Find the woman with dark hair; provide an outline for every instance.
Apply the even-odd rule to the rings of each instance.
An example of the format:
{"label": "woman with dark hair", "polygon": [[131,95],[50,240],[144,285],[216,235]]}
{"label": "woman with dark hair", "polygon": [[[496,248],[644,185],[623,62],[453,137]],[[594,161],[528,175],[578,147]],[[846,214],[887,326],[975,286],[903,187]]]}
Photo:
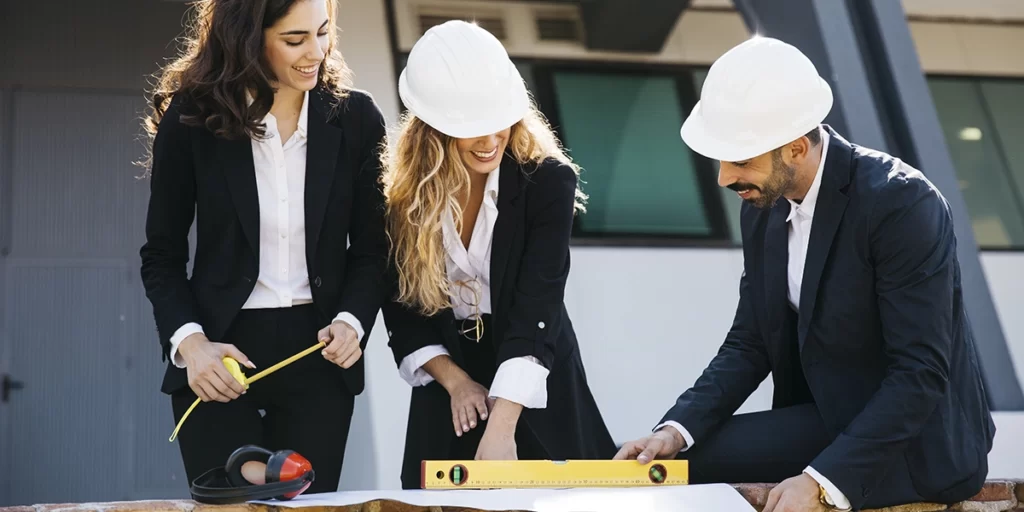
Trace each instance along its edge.
{"label": "woman with dark hair", "polygon": [[[385,134],[384,118],[369,94],[351,88],[348,69],[335,48],[334,0],[201,0],[183,54],[161,72],[146,126],[153,140],[147,165],[151,189],[140,273],[153,310],[164,357],[169,359],[161,390],[170,395],[176,422],[197,397],[213,404],[197,406],[179,433],[180,448],[189,480],[223,463],[241,445],[256,444],[270,450],[292,449],[308,457],[318,475],[309,492],[337,490],[355,396],[363,390],[362,350],[389,285],[384,277],[387,255],[378,151]],[[221,360],[229,355],[248,368],[266,368],[320,341],[328,343],[321,356],[305,357],[245,390],[228,373]],[[189,233],[195,219],[196,245],[191,278],[187,276]]]}

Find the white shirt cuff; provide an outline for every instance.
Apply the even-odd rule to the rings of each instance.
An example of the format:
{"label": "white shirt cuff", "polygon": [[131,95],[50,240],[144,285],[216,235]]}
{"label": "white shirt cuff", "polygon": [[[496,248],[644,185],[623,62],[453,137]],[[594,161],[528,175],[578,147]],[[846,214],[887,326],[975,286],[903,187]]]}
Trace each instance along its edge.
{"label": "white shirt cuff", "polygon": [[178,348],[181,342],[190,335],[197,333],[204,333],[202,328],[198,323],[190,322],[180,327],[170,338],[170,357],[174,365],[179,368],[185,368],[186,364],[184,360],[178,353]]}
{"label": "white shirt cuff", "polygon": [[540,364],[539,360],[531,356],[523,356],[507,360],[500,365],[490,388],[489,392],[490,398],[501,398],[521,405],[526,408],[546,408],[547,392],[546,379],[550,371]]}
{"label": "white shirt cuff", "polygon": [[655,432],[666,426],[672,427],[680,433],[685,440],[686,444],[680,452],[685,452],[694,445],[695,441],[688,431],[677,422],[670,420],[657,426],[654,430]]}
{"label": "white shirt cuff", "polygon": [[434,358],[443,355],[447,355],[450,353],[441,345],[431,345],[420,349],[403,358],[399,366],[399,373],[402,379],[406,381],[409,385],[414,387],[427,385],[434,380],[432,376],[421,367]]}
{"label": "white shirt cuff", "polygon": [[340,312],[334,319],[334,321],[341,321],[351,326],[357,333],[358,340],[362,340],[365,333],[359,320],[351,314],[347,312]]}
{"label": "white shirt cuff", "polygon": [[841,510],[847,510],[852,509],[847,497],[834,485],[826,478],[811,467],[809,465],[804,471],[821,485],[825,489],[828,500],[832,500],[830,504]]}

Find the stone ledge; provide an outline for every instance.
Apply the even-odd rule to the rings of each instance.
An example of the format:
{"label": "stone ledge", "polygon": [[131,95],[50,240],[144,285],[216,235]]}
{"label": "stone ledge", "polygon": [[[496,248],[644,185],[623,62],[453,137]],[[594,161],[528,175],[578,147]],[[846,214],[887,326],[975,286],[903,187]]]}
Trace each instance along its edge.
{"label": "stone ledge", "polygon": [[[262,505],[207,505],[188,500],[172,500],[168,501],[138,501],[134,502],[42,504],[38,505],[0,508],[0,512],[234,512],[289,512],[286,508]],[[930,503],[917,503],[875,510],[871,512],[1024,512],[1024,480],[1005,481],[995,480],[987,482],[981,491],[970,500],[950,506]],[[306,507],[298,510],[305,512],[482,512],[475,509],[456,507],[417,506],[388,500],[375,500],[363,504],[339,507]],[[764,507],[769,493],[775,484],[738,484],[733,486],[759,511]],[[528,512],[524,511],[505,511],[510,512]]]}

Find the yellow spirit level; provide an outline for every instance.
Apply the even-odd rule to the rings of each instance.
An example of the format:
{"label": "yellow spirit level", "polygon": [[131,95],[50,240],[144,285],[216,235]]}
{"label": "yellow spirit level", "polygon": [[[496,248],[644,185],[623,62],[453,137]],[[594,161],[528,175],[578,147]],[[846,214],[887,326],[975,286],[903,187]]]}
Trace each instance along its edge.
{"label": "yellow spirit level", "polygon": [[634,460],[615,461],[609,460],[577,460],[561,461],[539,460],[509,461],[422,461],[421,466],[421,489],[484,489],[507,488],[561,488],[584,487],[626,487],[676,485],[686,485],[688,481],[688,460],[657,460],[647,464],[642,464]]}

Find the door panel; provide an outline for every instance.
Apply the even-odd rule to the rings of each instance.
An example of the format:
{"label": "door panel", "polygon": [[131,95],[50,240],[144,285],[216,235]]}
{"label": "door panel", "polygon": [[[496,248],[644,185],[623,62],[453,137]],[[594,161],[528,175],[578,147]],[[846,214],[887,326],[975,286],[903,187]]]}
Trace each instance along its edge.
{"label": "door panel", "polygon": [[0,335],[7,336],[7,362],[26,386],[9,405],[0,408],[9,423],[3,441],[11,452],[0,459],[0,473],[9,473],[10,492],[0,505],[188,497],[188,488],[176,445],[166,441],[173,426],[168,398],[158,391],[163,369],[151,308],[140,283],[138,250],[143,241],[149,181],[137,179],[142,170],[132,164],[144,155],[139,119],[145,109],[141,95],[90,92],[24,90],[13,93],[12,110],[6,117],[17,129],[10,136],[11,254],[3,261],[6,284],[3,288]]}

